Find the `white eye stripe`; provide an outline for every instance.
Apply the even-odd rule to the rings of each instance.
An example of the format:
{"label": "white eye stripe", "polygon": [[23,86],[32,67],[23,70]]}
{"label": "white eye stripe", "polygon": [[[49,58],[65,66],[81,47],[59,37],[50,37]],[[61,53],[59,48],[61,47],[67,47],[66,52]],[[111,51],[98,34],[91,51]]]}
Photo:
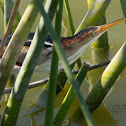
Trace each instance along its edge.
{"label": "white eye stripe", "polygon": [[46,41],[45,40],[45,45],[52,46],[53,48],[53,44]]}
{"label": "white eye stripe", "polygon": [[[48,45],[53,46],[53,44],[49,42],[45,41],[45,44]],[[31,42],[33,40],[27,40],[27,42]]]}
{"label": "white eye stripe", "polygon": [[28,39],[27,42],[31,42],[32,40],[33,39]]}

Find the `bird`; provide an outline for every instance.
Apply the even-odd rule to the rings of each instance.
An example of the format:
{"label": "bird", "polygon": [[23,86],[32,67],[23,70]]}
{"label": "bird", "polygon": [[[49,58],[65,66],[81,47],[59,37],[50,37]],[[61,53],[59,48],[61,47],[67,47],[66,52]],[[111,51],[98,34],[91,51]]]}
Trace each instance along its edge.
{"label": "bird", "polygon": [[[110,28],[115,25],[125,20],[126,20],[126,18],[122,18],[120,19],[119,19],[110,23],[98,26],[91,26],[86,28],[82,30],[76,34],[72,36],[68,37],[61,37],[61,45],[64,50],[65,54],[70,65],[76,61],[77,61],[78,58],[80,58],[85,49],[93,42],[95,41]],[[49,34],[45,42],[44,46],[42,50],[36,66],[35,69],[36,72],[41,73],[48,73],[50,72],[51,60],[53,48],[53,43],[51,38]],[[31,32],[28,36],[26,41],[22,49],[15,65],[13,69],[12,73],[17,74],[19,71],[23,63],[25,57],[31,44],[34,34],[34,32]],[[6,46],[4,47],[3,52],[0,58],[2,58],[2,55],[3,55],[12,36],[9,36],[7,42],[8,42]],[[59,70],[63,69],[63,67],[61,63],[61,61],[59,61],[58,67],[58,71]],[[3,39],[0,39],[0,43],[2,40]]]}

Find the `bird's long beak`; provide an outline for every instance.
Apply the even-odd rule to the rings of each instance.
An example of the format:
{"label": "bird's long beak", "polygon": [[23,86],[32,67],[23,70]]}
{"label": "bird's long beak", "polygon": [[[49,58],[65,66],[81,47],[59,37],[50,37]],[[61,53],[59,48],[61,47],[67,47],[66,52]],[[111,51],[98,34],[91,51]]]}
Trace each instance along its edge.
{"label": "bird's long beak", "polygon": [[113,22],[103,25],[100,26],[96,31],[100,33],[103,33],[113,26],[125,20],[126,20],[126,18],[121,18],[123,19],[119,19]]}

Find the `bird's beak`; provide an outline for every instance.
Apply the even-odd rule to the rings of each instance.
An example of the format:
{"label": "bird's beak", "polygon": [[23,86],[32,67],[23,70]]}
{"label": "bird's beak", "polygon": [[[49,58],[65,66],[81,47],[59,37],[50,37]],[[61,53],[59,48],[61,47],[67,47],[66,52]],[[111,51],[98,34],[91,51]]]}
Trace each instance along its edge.
{"label": "bird's beak", "polygon": [[123,19],[119,19],[113,22],[103,25],[99,26],[99,27],[96,31],[96,32],[101,33],[103,33],[113,26],[125,20],[126,20],[126,18],[121,18]]}

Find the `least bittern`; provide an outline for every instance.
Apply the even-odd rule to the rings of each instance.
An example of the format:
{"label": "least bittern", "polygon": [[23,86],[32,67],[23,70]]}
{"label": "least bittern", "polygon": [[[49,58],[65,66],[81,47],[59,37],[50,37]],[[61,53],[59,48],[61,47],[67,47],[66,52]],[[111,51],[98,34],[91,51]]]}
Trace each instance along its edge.
{"label": "least bittern", "polygon": [[[126,18],[122,18],[122,19],[117,20],[113,22],[104,25],[98,26],[92,26],[82,30],[78,33],[73,36],[69,37],[62,37],[61,40],[61,45],[64,50],[67,57],[67,59],[69,63],[70,64],[74,63],[82,54],[87,46],[88,46],[93,42],[96,40],[111,27],[125,20],[126,20]],[[49,36],[48,35],[47,41],[45,43],[44,48],[43,48],[40,56],[38,60],[37,67],[36,65],[35,71],[42,73],[49,73],[50,69],[51,62],[52,50],[53,45]],[[30,33],[21,52],[14,68],[13,73],[18,73],[22,64],[27,53],[33,37],[34,35],[34,33]],[[62,68],[61,62],[59,61],[58,71],[59,70],[63,69]],[[8,38],[8,42],[10,40],[11,36]],[[3,54],[6,49],[6,46],[3,51]]]}

